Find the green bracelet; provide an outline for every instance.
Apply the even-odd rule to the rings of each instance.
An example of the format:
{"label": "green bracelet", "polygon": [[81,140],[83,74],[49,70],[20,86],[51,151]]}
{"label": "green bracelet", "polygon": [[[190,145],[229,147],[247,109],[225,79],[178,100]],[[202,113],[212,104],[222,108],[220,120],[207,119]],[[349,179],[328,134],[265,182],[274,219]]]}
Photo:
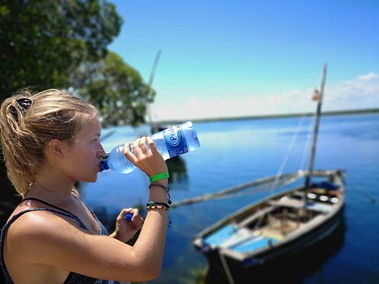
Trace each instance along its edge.
{"label": "green bracelet", "polygon": [[149,178],[151,183],[154,182],[165,179],[168,179],[169,177],[169,173],[167,172],[163,172],[158,174],[157,174],[150,177]]}

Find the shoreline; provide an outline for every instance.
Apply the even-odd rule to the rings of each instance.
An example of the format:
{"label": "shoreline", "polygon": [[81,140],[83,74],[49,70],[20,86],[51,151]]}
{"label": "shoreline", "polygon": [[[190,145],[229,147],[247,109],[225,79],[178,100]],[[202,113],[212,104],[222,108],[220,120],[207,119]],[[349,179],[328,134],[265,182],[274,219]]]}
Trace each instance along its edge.
{"label": "shoreline", "polygon": [[[190,119],[180,120],[167,120],[157,121],[153,123],[156,124],[167,125],[180,123],[184,121],[191,121],[195,123],[200,122],[207,122],[230,121],[240,120],[261,119],[265,119],[286,118],[306,116],[313,116],[314,114],[312,111],[307,113],[299,113],[283,114],[261,115],[242,116],[230,117],[203,118]],[[323,112],[323,116],[340,115],[349,115],[368,114],[379,113],[379,108],[371,108],[369,109],[350,110],[332,111],[327,111]]]}

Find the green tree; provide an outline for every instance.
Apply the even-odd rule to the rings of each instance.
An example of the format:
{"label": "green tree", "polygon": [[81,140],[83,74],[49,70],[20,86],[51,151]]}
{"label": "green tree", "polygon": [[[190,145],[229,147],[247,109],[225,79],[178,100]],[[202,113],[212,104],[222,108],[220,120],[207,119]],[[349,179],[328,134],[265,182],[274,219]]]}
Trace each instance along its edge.
{"label": "green tree", "polygon": [[83,64],[72,76],[72,85],[79,95],[96,106],[98,109],[102,118],[102,123],[104,126],[111,125],[130,125],[135,126],[145,121],[145,115],[147,111],[147,105],[152,102],[156,93],[149,85],[144,83],[138,71],[133,68],[123,61],[120,56],[112,52],[108,52],[107,56],[100,62]]}
{"label": "green tree", "polygon": [[54,87],[61,88],[66,88],[70,87],[69,75],[84,61],[96,62],[106,55],[108,45],[119,32],[122,24],[122,19],[117,13],[114,5],[104,0],[24,0],[1,0],[0,5],[0,60],[1,64],[0,73],[0,97],[4,98],[10,95],[22,87],[28,86],[38,90]]}

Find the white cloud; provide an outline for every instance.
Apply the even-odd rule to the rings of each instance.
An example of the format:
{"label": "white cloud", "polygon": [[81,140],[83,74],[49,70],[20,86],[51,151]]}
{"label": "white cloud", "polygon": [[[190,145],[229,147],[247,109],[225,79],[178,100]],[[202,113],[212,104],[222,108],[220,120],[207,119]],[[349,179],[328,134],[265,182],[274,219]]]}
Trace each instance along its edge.
{"label": "white cloud", "polygon": [[371,72],[365,75],[361,75],[356,78],[359,80],[368,80],[375,79],[379,77],[379,75],[373,72]]}
{"label": "white cloud", "polygon": [[[271,94],[264,96],[254,96],[239,98],[237,93],[231,95],[227,98],[207,99],[209,98],[189,98],[183,97],[183,99],[172,101],[168,101],[154,104],[152,108],[153,114],[153,119],[158,121],[163,120],[182,120],[200,118],[210,118],[233,117],[276,114],[299,113],[313,112],[315,108],[315,104],[311,99],[313,88],[306,90],[291,90],[278,94]],[[356,79],[343,81],[333,85],[326,84],[325,91],[323,110],[329,111],[338,110],[348,110],[370,108],[379,108],[379,75],[372,72],[365,75],[359,75]]]}
{"label": "white cloud", "polygon": [[379,108],[379,75],[374,73],[369,73],[365,75],[358,76],[356,80],[351,80],[343,81],[339,83],[332,86],[329,86],[327,91],[330,95],[325,99],[325,104],[327,104],[329,110],[357,109],[370,108]]}

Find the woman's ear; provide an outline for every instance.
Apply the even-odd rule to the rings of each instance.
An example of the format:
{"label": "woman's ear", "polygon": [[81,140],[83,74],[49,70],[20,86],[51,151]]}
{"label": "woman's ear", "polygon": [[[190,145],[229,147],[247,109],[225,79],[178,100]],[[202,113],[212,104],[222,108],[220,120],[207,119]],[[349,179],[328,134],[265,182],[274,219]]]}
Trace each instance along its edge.
{"label": "woman's ear", "polygon": [[59,157],[63,157],[63,146],[61,141],[57,139],[53,139],[48,142],[47,147],[48,154],[52,155],[52,156],[57,158]]}

